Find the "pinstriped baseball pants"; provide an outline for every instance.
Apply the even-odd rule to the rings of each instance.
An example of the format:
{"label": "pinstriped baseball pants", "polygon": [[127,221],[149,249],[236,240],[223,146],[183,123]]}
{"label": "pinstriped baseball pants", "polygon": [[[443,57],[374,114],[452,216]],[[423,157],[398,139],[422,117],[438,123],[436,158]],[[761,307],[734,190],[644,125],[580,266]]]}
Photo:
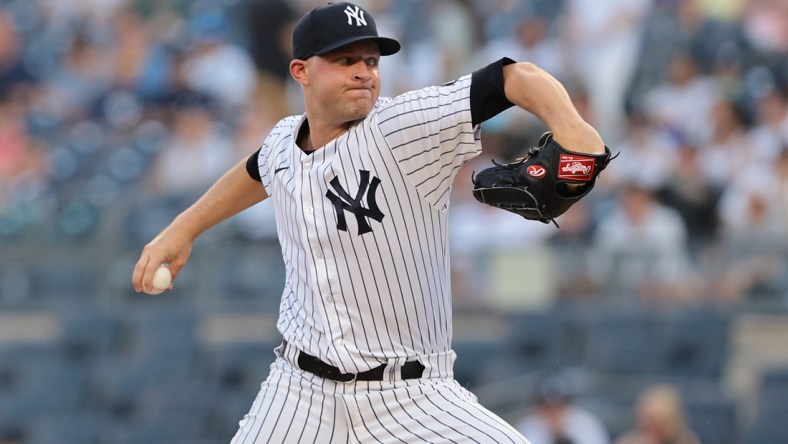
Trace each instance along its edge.
{"label": "pinstriped baseball pants", "polygon": [[478,403],[476,397],[452,379],[419,379],[384,382],[375,381],[337,382],[321,378],[301,370],[280,357],[271,366],[270,374],[264,382],[249,412],[239,423],[239,429],[230,444],[295,443],[474,443],[496,444],[509,443],[528,444],[527,440],[508,424]]}

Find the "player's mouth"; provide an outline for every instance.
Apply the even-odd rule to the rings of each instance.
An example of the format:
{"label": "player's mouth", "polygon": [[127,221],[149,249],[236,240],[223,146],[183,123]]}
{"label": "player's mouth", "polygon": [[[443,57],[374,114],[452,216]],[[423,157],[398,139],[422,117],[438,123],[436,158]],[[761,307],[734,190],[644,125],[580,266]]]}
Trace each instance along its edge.
{"label": "player's mouth", "polygon": [[370,88],[365,88],[361,87],[363,88],[350,88],[346,91],[350,94],[355,95],[362,95],[366,96],[372,94],[372,89]]}

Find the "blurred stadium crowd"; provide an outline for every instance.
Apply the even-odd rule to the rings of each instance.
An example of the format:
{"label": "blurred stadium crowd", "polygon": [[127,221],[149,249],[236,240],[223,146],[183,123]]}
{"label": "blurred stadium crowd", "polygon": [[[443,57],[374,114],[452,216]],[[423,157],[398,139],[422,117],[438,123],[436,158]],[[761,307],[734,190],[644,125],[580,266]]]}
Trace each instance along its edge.
{"label": "blurred stadium crowd", "polygon": [[[470,195],[470,174],[492,161],[515,158],[546,129],[528,114],[509,110],[483,125],[484,154],[459,171],[450,208],[459,378],[500,414],[515,422],[529,405],[537,373],[572,367],[577,397],[602,418],[614,439],[633,423],[635,395],[649,383],[666,380],[682,389],[689,421],[705,444],[763,444],[785,442],[788,370],[771,369],[743,389],[726,379],[738,327],[756,325],[747,314],[788,315],[788,3],[779,0],[359,0],[374,15],[381,33],[399,38],[404,50],[382,61],[384,96],[446,82],[504,56],[538,64],[565,83],[578,108],[618,155],[589,197],[551,225],[524,222],[519,217],[480,205]],[[226,443],[255,394],[278,339],[269,322],[276,314],[282,279],[271,209],[264,204],[238,215],[201,240],[172,293],[155,300],[134,295],[128,282],[140,248],[231,165],[251,154],[280,116],[302,112],[299,89],[289,78],[290,30],[301,13],[324,2],[312,0],[0,0],[0,442],[51,443]],[[782,337],[779,323],[759,343],[765,350]],[[788,367],[784,342],[773,358]]]}

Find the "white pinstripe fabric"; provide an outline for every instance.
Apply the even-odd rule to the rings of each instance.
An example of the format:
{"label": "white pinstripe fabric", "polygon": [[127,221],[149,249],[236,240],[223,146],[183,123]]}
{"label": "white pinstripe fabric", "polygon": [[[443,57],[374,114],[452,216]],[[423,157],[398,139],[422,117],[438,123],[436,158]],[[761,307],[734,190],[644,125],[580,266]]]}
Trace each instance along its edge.
{"label": "white pinstripe fabric", "polygon": [[261,384],[261,389],[249,413],[244,418],[231,444],[292,443],[336,444],[343,443],[482,443],[487,444],[528,443],[517,431],[478,403],[475,397],[452,379],[426,379],[391,382],[366,382],[344,383],[327,380],[299,370],[280,357],[271,367],[270,376]]}
{"label": "white pinstripe fabric", "polygon": [[[248,415],[242,422],[233,444],[273,442],[490,442],[526,442],[516,431],[479,405],[472,396],[451,379],[455,353],[451,350],[452,328],[447,223],[448,198],[454,176],[464,162],[480,153],[479,132],[471,123],[470,94],[471,75],[455,82],[380,100],[369,115],[331,143],[307,155],[294,142],[305,117],[295,115],[279,122],[264,142],[257,161],[263,185],[273,202],[287,276],[277,326],[289,345],[282,350]],[[388,364],[383,382],[339,383],[325,380],[297,369],[297,350],[303,351],[350,374]],[[417,358],[425,367],[422,379],[400,381],[398,365]]]}

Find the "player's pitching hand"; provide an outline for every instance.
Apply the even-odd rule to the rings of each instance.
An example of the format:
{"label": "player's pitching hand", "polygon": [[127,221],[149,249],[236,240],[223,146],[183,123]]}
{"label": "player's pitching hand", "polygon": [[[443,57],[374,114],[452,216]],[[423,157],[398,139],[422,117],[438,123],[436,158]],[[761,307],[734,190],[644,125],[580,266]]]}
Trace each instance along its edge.
{"label": "player's pitching hand", "polygon": [[144,292],[150,294],[157,294],[172,288],[172,284],[180,270],[185,264],[191,252],[191,240],[180,239],[177,235],[169,234],[166,230],[144,247],[140,257],[133,270],[132,283],[136,292]]}

